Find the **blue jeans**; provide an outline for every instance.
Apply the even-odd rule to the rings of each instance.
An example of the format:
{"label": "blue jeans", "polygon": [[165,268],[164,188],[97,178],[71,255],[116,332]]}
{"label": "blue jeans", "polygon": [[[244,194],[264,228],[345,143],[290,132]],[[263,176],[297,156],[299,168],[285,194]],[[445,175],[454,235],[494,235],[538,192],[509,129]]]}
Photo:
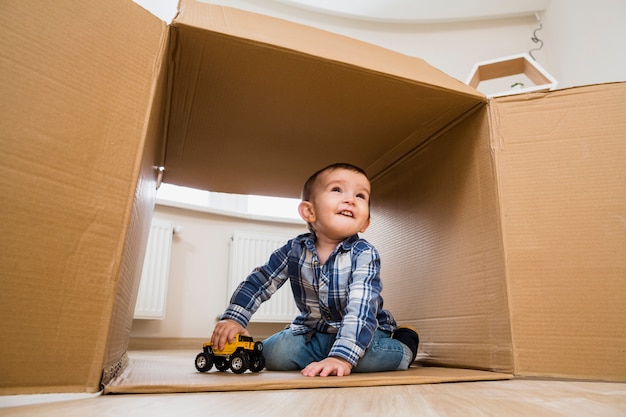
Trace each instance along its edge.
{"label": "blue jeans", "polygon": [[[335,340],[337,335],[315,332],[307,343],[307,335],[293,335],[291,329],[286,329],[267,338],[263,343],[267,369],[276,371],[301,370],[312,362],[318,362],[326,358]],[[405,350],[402,343],[390,337],[390,333],[382,330],[376,330],[373,340],[363,356],[351,372],[375,372],[396,370],[402,362]]]}

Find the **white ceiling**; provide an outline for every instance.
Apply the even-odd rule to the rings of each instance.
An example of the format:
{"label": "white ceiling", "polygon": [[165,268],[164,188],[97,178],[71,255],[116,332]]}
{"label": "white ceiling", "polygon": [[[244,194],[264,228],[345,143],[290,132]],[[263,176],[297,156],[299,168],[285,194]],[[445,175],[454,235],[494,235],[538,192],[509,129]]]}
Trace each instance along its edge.
{"label": "white ceiling", "polygon": [[[549,5],[551,0],[271,0],[274,2],[322,14],[352,19],[393,23],[433,23],[478,20],[531,15],[544,11]],[[165,21],[169,23],[176,13],[178,0],[133,0],[147,9]],[[226,5],[243,3],[237,0],[198,0],[207,2]],[[267,0],[261,3],[268,4]]]}
{"label": "white ceiling", "polygon": [[281,3],[321,13],[362,20],[404,23],[426,23],[484,19],[531,15],[546,9],[551,0],[273,0]]}

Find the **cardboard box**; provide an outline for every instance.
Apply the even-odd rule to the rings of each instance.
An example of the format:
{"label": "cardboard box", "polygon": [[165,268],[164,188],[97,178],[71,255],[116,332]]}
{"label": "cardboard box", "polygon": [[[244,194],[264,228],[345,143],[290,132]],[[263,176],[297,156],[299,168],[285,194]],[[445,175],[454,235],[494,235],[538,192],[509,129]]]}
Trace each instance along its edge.
{"label": "cardboard box", "polygon": [[7,1],[0,16],[2,81],[1,124],[4,162],[0,168],[2,207],[0,310],[1,316],[0,393],[95,392],[123,366],[154,197],[158,166],[164,166],[166,182],[220,191],[297,197],[303,180],[318,167],[341,159],[365,167],[373,178],[374,196],[372,239],[382,251],[386,300],[399,319],[419,325],[423,342],[423,356],[438,364],[511,371],[519,375],[555,375],[575,378],[626,379],[624,351],[624,242],[624,143],[623,83],[490,101],[470,87],[413,58],[347,38],[291,23],[223,7],[186,1],[170,27],[128,0],[109,2],[57,2],[50,11],[19,1]]}
{"label": "cardboard box", "polygon": [[432,364],[498,370],[524,376],[614,380],[626,380],[625,330],[626,305],[621,301],[626,293],[626,229],[624,224],[626,164],[626,117],[621,109],[626,98],[626,83],[582,87],[546,93],[535,93],[496,99],[431,140],[376,180],[372,240],[377,241],[383,261],[387,307],[420,330],[422,341],[420,360]]}

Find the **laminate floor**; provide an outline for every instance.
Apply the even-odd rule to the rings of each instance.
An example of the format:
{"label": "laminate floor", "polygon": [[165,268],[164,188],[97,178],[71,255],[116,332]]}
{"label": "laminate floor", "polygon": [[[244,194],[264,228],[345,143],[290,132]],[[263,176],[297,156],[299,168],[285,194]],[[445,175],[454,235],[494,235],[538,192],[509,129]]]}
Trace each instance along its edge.
{"label": "laminate floor", "polygon": [[148,416],[152,417],[179,416],[191,417],[224,415],[241,417],[248,416],[262,417],[267,416],[321,416],[328,417],[377,416],[418,416],[431,417],[456,416],[505,417],[528,416],[537,417],[568,416],[626,417],[626,383],[532,380],[516,379],[515,380],[370,387],[303,389],[262,391],[197,393],[189,394],[139,394],[105,395],[84,399],[49,403],[13,406],[7,398],[0,398],[0,416],[24,417],[29,416],[65,417],[106,416]]}

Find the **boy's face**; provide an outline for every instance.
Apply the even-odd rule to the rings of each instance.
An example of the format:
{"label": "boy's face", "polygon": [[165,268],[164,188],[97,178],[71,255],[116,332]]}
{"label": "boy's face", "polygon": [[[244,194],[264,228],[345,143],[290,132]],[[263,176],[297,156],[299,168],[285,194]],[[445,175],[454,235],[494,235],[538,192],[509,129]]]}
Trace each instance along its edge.
{"label": "boy's face", "polygon": [[319,175],[312,188],[310,201],[302,201],[299,208],[301,217],[307,222],[312,224],[317,236],[337,240],[342,240],[357,233],[365,231],[370,224],[369,202],[371,186],[367,177],[360,173],[345,169],[336,169],[323,172]]}

